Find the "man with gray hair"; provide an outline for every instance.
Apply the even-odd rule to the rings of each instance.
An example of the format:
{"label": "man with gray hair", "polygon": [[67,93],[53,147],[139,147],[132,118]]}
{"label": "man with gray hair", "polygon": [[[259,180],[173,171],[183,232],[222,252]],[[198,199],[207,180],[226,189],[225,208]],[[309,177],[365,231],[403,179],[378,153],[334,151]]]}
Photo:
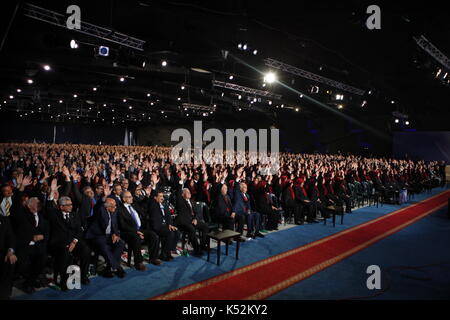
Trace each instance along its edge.
{"label": "man with gray hair", "polygon": [[53,191],[48,200],[46,208],[47,217],[50,223],[50,233],[49,248],[55,260],[54,265],[55,274],[59,274],[61,278],[60,286],[63,291],[67,290],[67,277],[68,279],[67,267],[74,263],[74,257],[81,262],[79,264],[81,273],[81,284],[85,285],[89,283],[88,272],[90,253],[90,249],[84,241],[81,220],[78,212],[73,212],[72,207],[73,205],[70,197],[65,196],[58,198],[58,192]]}
{"label": "man with gray hair", "polygon": [[37,197],[30,197],[24,206],[19,209],[14,217],[13,223],[15,230],[17,245],[17,255],[19,263],[19,271],[23,274],[25,281],[23,290],[29,294],[33,293],[35,289],[46,285],[43,280],[39,280],[39,276],[43,273],[47,256],[47,250],[46,250],[49,232],[48,224],[41,211],[40,202]]}
{"label": "man with gray hair", "polygon": [[[95,248],[106,260],[107,266],[102,275],[109,278],[114,277],[113,273],[116,273],[118,277],[123,278],[126,274],[122,267],[120,265],[121,256],[124,248],[125,242],[121,239],[116,209],[117,209],[116,201],[112,198],[104,198],[98,201],[102,201],[103,205],[96,210],[92,221],[86,233],[86,238],[91,240]],[[107,196],[108,191],[105,195]]]}

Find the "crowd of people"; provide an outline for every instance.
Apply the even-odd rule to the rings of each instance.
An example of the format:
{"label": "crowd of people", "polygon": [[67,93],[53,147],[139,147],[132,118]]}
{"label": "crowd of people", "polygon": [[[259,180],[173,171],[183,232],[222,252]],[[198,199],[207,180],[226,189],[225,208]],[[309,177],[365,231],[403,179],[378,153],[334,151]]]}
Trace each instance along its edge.
{"label": "crowd of people", "polygon": [[[241,234],[239,241],[265,236],[262,231],[276,230],[285,217],[293,217],[295,224],[314,223],[338,210],[351,213],[356,193],[376,194],[387,199],[402,190],[416,192],[445,183],[445,163],[360,157],[351,155],[304,154],[280,153],[279,168],[270,174],[264,174],[264,165],[246,160],[241,165],[205,162],[199,165],[174,163],[171,158],[171,147],[107,146],[59,144],[0,144],[0,180],[1,184],[0,207],[0,298],[10,297],[14,279],[23,279],[22,291],[31,294],[37,288],[48,285],[43,272],[49,263],[61,289],[67,291],[68,265],[79,265],[82,285],[89,284],[89,268],[94,256],[102,255],[107,265],[101,273],[104,277],[125,277],[126,273],[120,263],[125,246],[133,253],[134,267],[141,271],[147,270],[141,250],[143,245],[147,246],[149,263],[157,267],[172,260],[181,236],[186,236],[193,249],[192,255],[200,256],[207,247],[208,222],[218,222],[221,228],[235,230]],[[204,203],[210,210],[210,217],[204,217],[196,208],[196,203]]]}

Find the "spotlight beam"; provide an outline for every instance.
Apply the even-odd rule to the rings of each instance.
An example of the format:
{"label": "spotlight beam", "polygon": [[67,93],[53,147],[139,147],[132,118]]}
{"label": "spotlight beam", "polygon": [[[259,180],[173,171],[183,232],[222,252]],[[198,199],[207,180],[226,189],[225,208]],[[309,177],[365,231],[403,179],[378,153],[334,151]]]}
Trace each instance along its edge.
{"label": "spotlight beam", "polygon": [[[285,84],[280,81],[277,81],[278,84],[289,90],[293,92],[297,95],[301,95],[309,101],[321,107],[326,110],[331,112],[338,116],[355,124],[366,130],[371,132],[376,135],[390,142],[390,137],[386,134],[378,130],[347,115],[335,109],[330,107],[323,103],[310,97],[304,93],[301,92]],[[246,66],[263,75],[265,73],[261,71],[247,63],[241,59],[235,56],[230,54],[233,59],[242,64]]]}
{"label": "spotlight beam", "polygon": [[352,93],[359,95],[364,95],[365,91],[352,86],[348,85],[342,83],[301,69],[270,58],[264,60],[266,65],[270,67],[290,73],[296,75],[331,86]]}

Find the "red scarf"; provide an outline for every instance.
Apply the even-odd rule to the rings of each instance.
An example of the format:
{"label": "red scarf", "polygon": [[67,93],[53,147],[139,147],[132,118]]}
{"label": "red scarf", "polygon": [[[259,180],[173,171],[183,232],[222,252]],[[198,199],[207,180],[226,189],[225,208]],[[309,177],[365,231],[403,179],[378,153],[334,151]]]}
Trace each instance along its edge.
{"label": "red scarf", "polygon": [[291,195],[291,199],[294,200],[295,198],[295,194],[293,189],[290,185],[289,188],[289,190]]}

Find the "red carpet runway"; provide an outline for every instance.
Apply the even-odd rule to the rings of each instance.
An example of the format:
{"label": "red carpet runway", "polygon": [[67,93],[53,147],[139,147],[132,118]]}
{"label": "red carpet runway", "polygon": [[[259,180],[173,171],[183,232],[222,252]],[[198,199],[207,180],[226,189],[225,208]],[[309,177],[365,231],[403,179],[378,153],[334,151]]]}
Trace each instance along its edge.
{"label": "red carpet runway", "polygon": [[433,197],[385,215],[378,218],[300,247],[258,262],[194,284],[186,286],[153,298],[151,299],[174,300],[227,300],[264,299],[328,267],[366,248],[376,242],[404,228],[435,211],[447,205],[450,191],[446,191]]}

